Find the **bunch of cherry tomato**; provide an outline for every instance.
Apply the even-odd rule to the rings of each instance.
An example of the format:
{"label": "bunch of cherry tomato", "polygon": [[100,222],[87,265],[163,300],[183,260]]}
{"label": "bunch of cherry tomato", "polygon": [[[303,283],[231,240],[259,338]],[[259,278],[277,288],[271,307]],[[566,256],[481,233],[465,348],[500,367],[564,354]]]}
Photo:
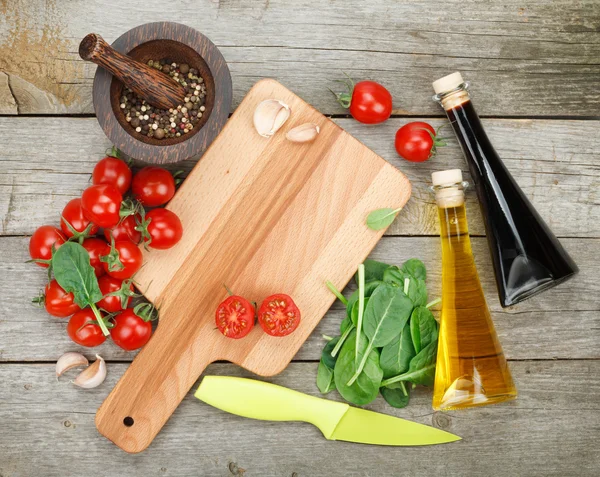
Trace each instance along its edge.
{"label": "bunch of cherry tomato", "polygon": [[[362,81],[355,84],[349,77],[345,80],[338,80],[347,87],[348,91],[341,93],[334,93],[338,101],[344,108],[348,109],[353,118],[362,123],[369,124],[376,124],[386,121],[392,113],[392,97],[389,91],[382,85],[373,81]],[[445,146],[444,139],[438,136],[439,128],[437,132],[429,123],[416,121],[407,123],[396,132],[395,141],[395,147],[398,154],[403,158],[412,162],[423,162],[434,156],[438,147]]]}
{"label": "bunch of cherry tomato", "polygon": [[[118,151],[113,147],[110,154],[97,163],[92,174],[92,185],[85,189],[81,197],[70,200],[62,211],[60,229],[50,225],[39,226],[30,239],[29,250],[32,260],[42,267],[51,267],[53,251],[67,241],[77,241],[86,249],[103,297],[96,305],[100,310],[114,342],[124,350],[135,350],[146,344],[152,333],[151,320],[157,316],[151,304],[144,303],[128,309],[132,297],[137,296],[133,287],[133,275],[142,267],[143,257],[139,244],[156,249],[167,249],[178,243],[184,233],[181,221],[175,213],[160,207],[172,198],[176,189],[176,180],[170,172],[160,167],[145,167],[134,175],[128,164],[118,157]],[[69,337],[80,346],[92,347],[102,344],[106,339],[91,308],[81,309],[74,301],[74,295],[65,291],[54,278],[46,285],[44,295],[33,300],[43,305],[50,315],[63,318],[70,317],[67,329]],[[123,198],[130,190],[131,198]],[[146,212],[146,207],[157,207]]]}
{"label": "bunch of cherry tomato", "polygon": [[258,315],[258,323],[265,332],[271,336],[280,337],[286,336],[296,330],[300,322],[300,311],[290,296],[283,294],[276,294],[265,298],[257,312],[254,304],[243,297],[231,294],[217,307],[215,318],[217,327],[224,336],[235,339],[246,337],[254,327],[256,315]]}

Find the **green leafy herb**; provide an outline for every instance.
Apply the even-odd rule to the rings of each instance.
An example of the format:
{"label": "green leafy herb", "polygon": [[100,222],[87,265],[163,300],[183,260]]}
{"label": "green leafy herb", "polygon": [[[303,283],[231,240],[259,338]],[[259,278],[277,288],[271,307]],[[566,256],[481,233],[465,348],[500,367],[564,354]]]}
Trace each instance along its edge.
{"label": "green leafy herb", "polygon": [[417,354],[420,350],[438,339],[438,325],[431,311],[425,307],[419,306],[414,309],[411,316],[410,325],[410,332],[412,339],[412,343]]}
{"label": "green leafy herb", "polygon": [[410,259],[403,263],[402,271],[409,274],[413,277],[417,279],[426,280],[426,270],[425,266],[421,260],[415,259]]}
{"label": "green leafy herb", "polygon": [[391,208],[383,208],[372,211],[368,216],[366,222],[367,226],[371,229],[376,231],[381,230],[389,226],[394,220],[402,208],[393,209]]}
{"label": "green leafy herb", "polygon": [[317,385],[321,393],[326,394],[335,389],[334,374],[334,370],[325,365],[322,360],[319,364],[317,374]]}
{"label": "green leafy herb", "polygon": [[364,311],[364,285],[365,281],[364,272],[364,265],[360,264],[358,267],[358,275],[359,279],[358,288],[359,295],[358,300],[359,306],[357,314],[356,333],[355,356],[355,360],[358,364],[359,358],[359,352],[360,348],[359,341],[361,337],[362,331],[362,323]]}
{"label": "green leafy herb", "polygon": [[383,386],[387,386],[402,381],[408,381],[417,384],[428,386],[434,385],[433,384],[435,373],[435,362],[437,354],[437,341],[434,341],[424,348],[411,360],[408,371],[405,373],[385,380],[380,384]]}
{"label": "green leafy herb", "polygon": [[[364,263],[365,269],[365,282],[368,283],[375,280],[379,281],[383,281],[383,276],[386,269],[390,267],[388,264],[370,259],[366,259]],[[358,286],[358,274],[355,274],[355,280]]]}
{"label": "green leafy herb", "polygon": [[427,303],[427,293],[425,280],[414,277],[406,271],[395,266],[392,266],[385,270],[384,275],[384,281],[392,284],[403,289],[406,287],[406,283],[408,283],[407,295],[412,301],[415,306],[425,306]]}
{"label": "green leafy herb", "polygon": [[390,386],[390,387],[381,387],[381,393],[387,403],[393,407],[398,408],[403,408],[407,406],[409,402],[410,398],[409,390],[404,387],[400,386],[395,388]]}
{"label": "green leafy herb", "polygon": [[407,323],[401,333],[394,338],[395,339],[382,348],[380,359],[380,364],[384,374],[384,378],[392,377],[403,373],[407,371],[411,360],[416,354],[411,337],[410,324]]}
{"label": "green leafy herb", "polygon": [[326,344],[322,352],[321,359],[326,366],[333,369],[335,365],[336,359],[332,354],[332,352],[335,347],[340,340],[340,336],[335,337]]}

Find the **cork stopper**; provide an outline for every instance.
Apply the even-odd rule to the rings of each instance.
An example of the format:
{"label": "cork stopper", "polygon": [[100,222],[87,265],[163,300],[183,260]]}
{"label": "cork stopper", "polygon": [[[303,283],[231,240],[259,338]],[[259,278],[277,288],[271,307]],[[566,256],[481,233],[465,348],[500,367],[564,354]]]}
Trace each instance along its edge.
{"label": "cork stopper", "polygon": [[438,171],[432,173],[432,180],[433,186],[449,186],[453,184],[460,183],[462,182],[462,173],[460,169],[450,169],[452,170]]}
{"label": "cork stopper", "polygon": [[438,207],[445,208],[458,207],[464,203],[464,194],[462,180],[462,173],[460,169],[454,169],[450,170],[432,172],[432,182],[434,187],[436,200]]}
{"label": "cork stopper", "polygon": [[436,94],[441,94],[455,89],[459,86],[464,83],[464,81],[460,72],[455,72],[437,80],[432,83],[433,88]]}

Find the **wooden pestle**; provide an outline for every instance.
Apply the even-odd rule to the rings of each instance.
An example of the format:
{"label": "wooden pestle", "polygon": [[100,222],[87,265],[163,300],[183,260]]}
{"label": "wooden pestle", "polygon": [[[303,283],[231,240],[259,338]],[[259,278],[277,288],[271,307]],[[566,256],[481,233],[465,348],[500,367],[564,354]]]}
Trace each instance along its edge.
{"label": "wooden pestle", "polygon": [[185,90],[179,83],[160,71],[141,62],[135,60],[115,50],[98,34],[90,33],[79,44],[79,53],[81,58],[94,63],[107,70],[127,87],[146,100],[150,105],[163,109],[175,108],[178,104],[182,104],[185,97]]}

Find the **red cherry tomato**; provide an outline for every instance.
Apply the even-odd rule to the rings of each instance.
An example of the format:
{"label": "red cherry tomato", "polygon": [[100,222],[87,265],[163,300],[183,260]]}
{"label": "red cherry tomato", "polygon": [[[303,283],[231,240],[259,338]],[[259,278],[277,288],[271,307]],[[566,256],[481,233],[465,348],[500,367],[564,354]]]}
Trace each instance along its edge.
{"label": "red cherry tomato", "polygon": [[119,213],[122,201],[122,196],[118,189],[114,186],[106,184],[94,185],[87,188],[82,194],[81,203],[84,215],[89,220],[98,226],[108,228],[113,227],[118,224],[120,217]]}
{"label": "red cherry tomato", "polygon": [[146,321],[136,314],[133,309],[128,308],[114,318],[114,326],[110,331],[111,336],[115,344],[127,351],[135,350],[140,348],[148,342],[152,334],[152,325],[150,321]]}
{"label": "red cherry tomato", "polygon": [[111,239],[111,234],[115,241],[122,240],[129,240],[136,244],[136,245],[140,243],[142,235],[136,228],[137,224],[135,216],[131,215],[126,217],[115,226],[109,229],[104,229],[104,236],[109,243]]}
{"label": "red cherry tomato", "polygon": [[55,279],[53,279],[45,286],[45,300],[44,302],[46,311],[51,315],[57,317],[67,317],[72,315],[76,312],[80,310],[80,307],[74,303],[74,297],[73,293],[66,293],[64,289],[59,285]]}
{"label": "red cherry tomato", "polygon": [[167,249],[172,247],[181,240],[183,233],[183,228],[179,217],[174,213],[169,210],[162,208],[158,208],[150,211],[146,214],[147,231],[150,236],[149,246],[156,249]]}
{"label": "red cherry tomato", "polygon": [[90,308],[86,308],[77,312],[71,317],[67,326],[67,332],[72,341],[82,346],[89,347],[94,347],[103,343],[106,339],[100,327],[95,320],[95,316],[93,312]]}
{"label": "red cherry tomato", "polygon": [[250,333],[254,325],[255,319],[255,308],[249,301],[242,297],[233,295],[224,300],[217,308],[215,316],[217,327],[222,334],[227,337],[237,339],[242,338]]}
{"label": "red cherry tomato", "polygon": [[102,239],[98,238],[88,238],[83,241],[82,245],[87,251],[90,257],[90,263],[94,269],[95,277],[99,277],[105,274],[103,265],[100,258],[105,252],[107,246],[107,242]]}
{"label": "red cherry tomato", "polygon": [[76,198],[69,201],[62,212],[61,219],[61,229],[67,237],[71,238],[74,234],[68,225],[70,225],[77,233],[83,233],[89,227],[90,227],[87,231],[87,235],[91,236],[96,234],[98,230],[98,226],[94,224],[84,216],[81,204],[81,198]]}
{"label": "red cherry tomato", "polygon": [[362,123],[371,124],[381,123],[390,117],[392,110],[392,97],[388,90],[380,84],[373,81],[362,81],[354,84],[349,77],[344,83],[348,89],[349,93],[335,93],[339,103],[345,108],[349,109],[352,116],[358,121]]}
{"label": "red cherry tomato", "polygon": [[276,294],[266,298],[262,303],[259,309],[258,316],[258,322],[265,332],[270,335],[279,337],[288,335],[294,331],[298,326],[300,322],[300,312],[292,298],[284,294]]}
{"label": "red cherry tomato", "polygon": [[103,259],[108,261],[102,261],[105,272],[113,278],[124,279],[130,278],[138,271],[142,264],[143,259],[141,250],[135,244],[128,240],[122,240],[114,242],[114,249],[109,245],[106,246],[103,254]]}
{"label": "red cherry tomato", "polygon": [[412,162],[422,162],[427,160],[435,154],[436,148],[445,145],[443,139],[437,137],[435,129],[430,125],[424,122],[410,122],[401,127],[396,133],[395,140],[395,147],[398,154],[405,159]]}
{"label": "red cherry tomato", "polygon": [[143,205],[150,207],[160,206],[167,203],[173,196],[175,192],[175,181],[171,173],[165,169],[153,166],[149,166],[140,170],[134,177],[132,183],[132,192],[135,198],[140,201]]}
{"label": "red cherry tomato", "polygon": [[[120,296],[104,296],[111,293],[117,292],[122,289],[123,280],[117,279],[108,275],[104,275],[98,279],[99,287],[103,297],[97,304],[98,307],[108,312],[112,313],[120,311],[126,308],[131,301],[132,297],[130,295],[127,299],[125,307],[122,306],[122,301]],[[133,286],[130,282],[128,289],[133,293]]]}
{"label": "red cherry tomato", "polygon": [[121,194],[125,194],[128,190],[132,179],[132,174],[131,170],[125,162],[117,157],[107,156],[98,162],[94,168],[92,175],[92,181],[94,185],[105,184],[113,185],[119,190]]}
{"label": "red cherry tomato", "polygon": [[[58,228],[49,225],[45,225],[38,228],[31,237],[29,244],[29,249],[30,255],[33,260],[50,260],[52,257],[52,247],[54,246],[56,249],[67,240]],[[35,262],[40,266],[46,268],[50,265],[43,263]]]}

